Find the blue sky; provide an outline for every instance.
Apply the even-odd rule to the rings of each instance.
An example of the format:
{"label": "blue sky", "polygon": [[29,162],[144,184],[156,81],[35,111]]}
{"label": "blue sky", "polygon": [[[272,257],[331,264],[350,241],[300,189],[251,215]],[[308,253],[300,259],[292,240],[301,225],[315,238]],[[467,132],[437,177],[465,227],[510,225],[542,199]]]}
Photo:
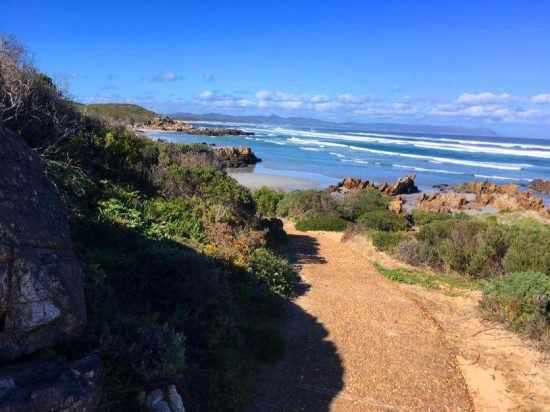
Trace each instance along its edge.
{"label": "blue sky", "polygon": [[161,112],[218,112],[240,114],[277,114],[287,116],[307,116],[332,120],[379,121],[486,126],[502,133],[550,137],[550,1],[285,1],[160,1],[148,0],[118,1],[0,0],[0,31],[13,34],[33,51],[37,66],[61,83],[75,99],[84,102],[133,102]]}

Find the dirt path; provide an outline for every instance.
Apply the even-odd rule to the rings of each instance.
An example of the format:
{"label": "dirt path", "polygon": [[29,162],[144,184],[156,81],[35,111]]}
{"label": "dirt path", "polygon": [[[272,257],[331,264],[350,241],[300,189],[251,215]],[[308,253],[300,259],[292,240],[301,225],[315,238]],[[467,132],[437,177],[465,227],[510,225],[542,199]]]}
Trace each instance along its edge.
{"label": "dirt path", "polygon": [[290,237],[289,257],[300,264],[304,291],[290,306],[285,332],[287,347],[284,359],[261,374],[258,385],[259,390],[249,410],[306,411],[426,410],[472,410],[472,402],[463,379],[455,362],[455,355],[438,325],[396,285],[379,275],[366,259],[347,245],[321,232],[297,232],[287,224],[285,228]]}

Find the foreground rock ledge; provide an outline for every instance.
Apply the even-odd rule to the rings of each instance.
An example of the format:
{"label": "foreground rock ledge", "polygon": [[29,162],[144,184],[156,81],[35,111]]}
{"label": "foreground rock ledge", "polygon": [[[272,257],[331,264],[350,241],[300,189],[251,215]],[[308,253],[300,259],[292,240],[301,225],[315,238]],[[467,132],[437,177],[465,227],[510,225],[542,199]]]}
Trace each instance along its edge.
{"label": "foreground rock ledge", "polygon": [[0,125],[0,363],[31,353],[37,349],[54,345],[79,333],[85,325],[86,317],[81,269],[72,251],[67,218],[64,206],[52,183],[48,180],[40,158],[28,148],[20,138]]}
{"label": "foreground rock ledge", "polygon": [[17,363],[0,369],[0,412],[26,411],[30,412],[63,411],[67,412],[78,411],[95,411],[100,398],[101,363],[97,355],[90,355],[77,361],[59,365],[52,361],[38,360]]}

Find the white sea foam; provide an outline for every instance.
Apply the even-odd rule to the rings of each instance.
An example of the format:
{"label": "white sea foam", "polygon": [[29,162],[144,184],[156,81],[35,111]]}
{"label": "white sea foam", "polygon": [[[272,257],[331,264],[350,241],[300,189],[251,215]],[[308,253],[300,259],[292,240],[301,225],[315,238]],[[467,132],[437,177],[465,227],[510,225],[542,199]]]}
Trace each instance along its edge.
{"label": "white sea foam", "polygon": [[392,164],[393,167],[412,171],[424,172],[437,173],[448,174],[459,175],[463,175],[468,173],[461,172],[451,171],[440,169],[432,169],[413,166],[396,164]]}
{"label": "white sea foam", "polygon": [[[385,134],[367,133],[342,134],[336,133],[325,133],[305,131],[298,131],[287,129],[281,129],[281,132],[286,133],[295,134],[299,136],[326,139],[335,139],[353,142],[386,144],[389,145],[406,145],[433,150],[441,150],[476,153],[488,153],[498,155],[520,156],[550,159],[550,146],[529,145],[476,141],[447,139],[447,138],[438,139],[426,137],[418,138],[409,136]],[[524,150],[526,149],[536,149],[534,150]],[[389,139],[386,137],[393,137]]]}
{"label": "white sea foam", "polygon": [[329,154],[330,154],[337,157],[341,158],[345,158],[346,156],[342,154],[334,152],[329,152]]}
{"label": "white sea foam", "polygon": [[489,175],[475,174],[474,175],[475,177],[487,179],[503,180],[516,181],[526,181],[530,182],[534,179],[520,178],[516,178],[500,176]]}
{"label": "white sea foam", "polygon": [[525,167],[529,167],[532,165],[526,164],[512,164],[488,162],[482,162],[466,160],[446,158],[433,156],[415,154],[383,151],[354,146],[349,146],[351,150],[363,151],[383,155],[404,157],[409,158],[422,159],[432,163],[443,163],[461,165],[485,168],[507,170],[514,170],[518,171],[523,169]]}
{"label": "white sea foam", "polygon": [[318,152],[322,150],[320,148],[304,147],[298,147],[302,150],[311,151],[316,151]]}

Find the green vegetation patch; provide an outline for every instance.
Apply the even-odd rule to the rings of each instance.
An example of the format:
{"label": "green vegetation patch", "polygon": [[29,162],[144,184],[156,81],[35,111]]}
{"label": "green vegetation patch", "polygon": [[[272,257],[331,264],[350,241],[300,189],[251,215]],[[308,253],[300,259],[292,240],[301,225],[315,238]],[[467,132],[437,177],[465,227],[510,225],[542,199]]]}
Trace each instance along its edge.
{"label": "green vegetation patch", "polygon": [[131,124],[138,123],[142,123],[146,121],[151,120],[159,114],[137,105],[131,104],[126,104],[106,103],[104,104],[97,104],[81,105],[77,107],[86,114],[92,116],[100,117],[109,120]]}
{"label": "green vegetation patch", "polygon": [[357,222],[362,224],[367,228],[375,230],[396,232],[406,230],[409,226],[408,220],[403,216],[388,210],[377,210],[365,213],[359,216]]}
{"label": "green vegetation patch", "polygon": [[320,231],[322,230],[327,231],[343,231],[349,226],[349,222],[339,217],[332,216],[328,215],[315,215],[298,221],[295,226],[296,230],[305,231],[311,230]]}
{"label": "green vegetation patch", "polygon": [[526,333],[529,336],[539,340],[544,344],[546,349],[550,349],[550,275],[537,272],[516,272],[492,280],[484,290],[480,305],[488,315],[505,323],[514,330]]}

